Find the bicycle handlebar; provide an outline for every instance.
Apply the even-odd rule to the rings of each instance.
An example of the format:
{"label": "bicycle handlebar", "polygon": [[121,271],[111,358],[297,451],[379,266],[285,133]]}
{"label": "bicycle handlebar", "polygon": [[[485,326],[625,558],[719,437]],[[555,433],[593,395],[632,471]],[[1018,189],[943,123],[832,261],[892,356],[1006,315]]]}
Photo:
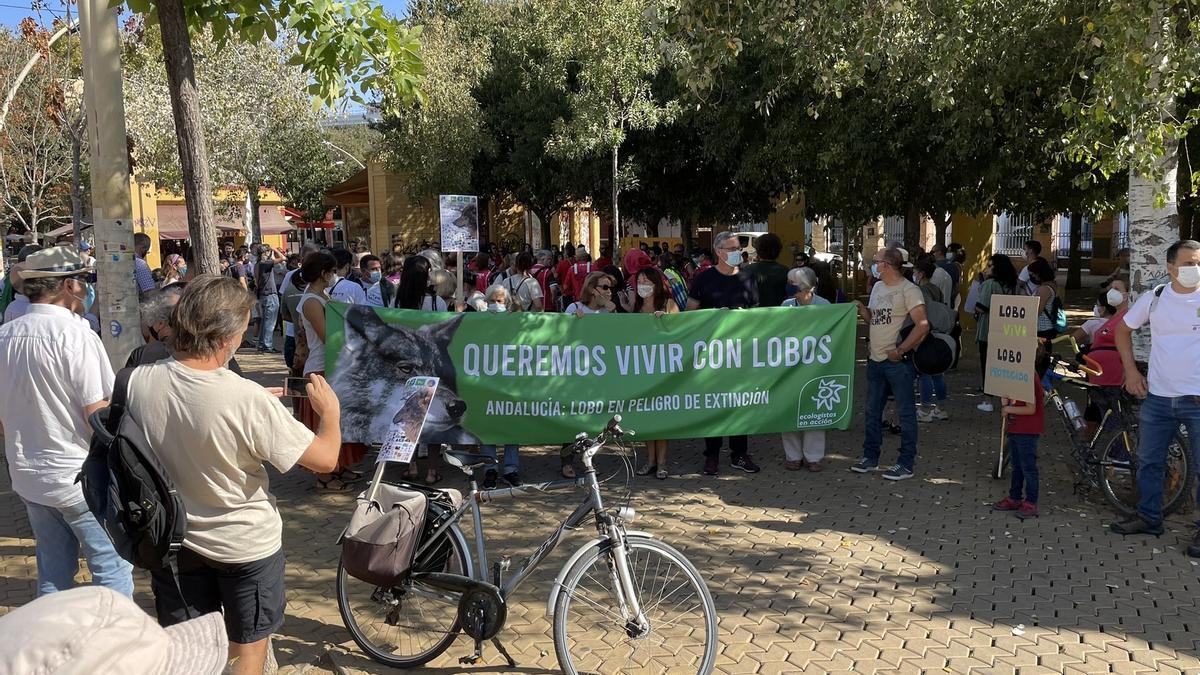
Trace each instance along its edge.
{"label": "bicycle handlebar", "polygon": [[1082,359],[1083,363],[1076,365],[1077,370],[1081,371],[1086,374],[1096,377],[1102,376],[1104,371],[1101,364],[1087,354],[1083,353],[1073,335],[1066,334],[1052,339],[1049,341],[1051,345],[1067,342],[1071,347],[1074,354],[1078,357]]}

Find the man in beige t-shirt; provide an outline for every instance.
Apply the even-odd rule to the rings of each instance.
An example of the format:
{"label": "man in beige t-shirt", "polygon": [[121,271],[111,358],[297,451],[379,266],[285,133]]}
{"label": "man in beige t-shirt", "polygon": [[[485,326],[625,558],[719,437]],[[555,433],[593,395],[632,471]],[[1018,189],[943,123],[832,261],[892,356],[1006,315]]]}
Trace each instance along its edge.
{"label": "man in beige t-shirt", "polygon": [[[917,451],[918,434],[914,391],[915,371],[912,364],[904,356],[917,347],[929,332],[922,293],[916,285],[904,277],[902,270],[903,256],[897,248],[879,250],[874,257],[871,273],[879,279],[872,289],[868,306],[858,302],[859,315],[869,325],[869,354],[867,374],[867,401],[863,460],[851,467],[853,472],[866,473],[878,469],[882,443],[882,415],[889,394],[893,395],[902,430],[900,454],[897,463],[883,474],[885,479],[902,480],[912,477]],[[904,339],[900,339],[901,330],[910,318],[913,327]]]}
{"label": "man in beige t-shirt", "polygon": [[174,358],[137,368],[130,377],[126,412],[137,422],[182,499],[187,517],[187,532],[177,562],[177,581],[167,569],[151,572],[158,621],[165,627],[214,611],[223,611],[234,675],[262,674],[271,634],[283,624],[285,604],[282,522],[269,488],[266,462],[285,472],[299,464],[315,472],[327,472],[335,468],[341,444],[339,404],[336,397],[322,377],[314,375],[306,393],[322,420],[315,435],[290,415],[273,392],[233,373],[225,367],[241,342],[255,298],[235,279],[205,274],[189,283],[168,321],[174,337]]}

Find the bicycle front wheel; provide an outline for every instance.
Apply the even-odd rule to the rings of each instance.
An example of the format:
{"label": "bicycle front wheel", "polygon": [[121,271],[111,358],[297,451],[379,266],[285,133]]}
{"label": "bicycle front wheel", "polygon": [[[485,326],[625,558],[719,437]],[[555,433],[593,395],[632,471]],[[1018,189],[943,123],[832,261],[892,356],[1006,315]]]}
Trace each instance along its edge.
{"label": "bicycle front wheel", "polygon": [[[336,585],[339,609],[344,623],[356,644],[373,660],[392,667],[409,668],[420,666],[436,658],[450,646],[459,632],[458,612],[459,594],[431,587],[410,576],[395,587],[378,587],[348,575],[339,561]],[[442,572],[460,575],[469,574],[469,563],[462,540],[455,527],[440,536],[444,541],[430,548],[414,565],[413,572]]]}
{"label": "bicycle front wheel", "polygon": [[712,598],[697,569],[676,549],[648,537],[628,536],[627,541],[627,559],[639,602],[649,624],[648,630],[640,630],[627,622],[619,602],[617,574],[611,546],[604,542],[587,553],[568,572],[560,588],[553,619],[556,654],[563,671],[569,675],[580,673],[669,673],[705,675],[712,672],[717,650],[717,615]]}
{"label": "bicycle front wheel", "polygon": [[[1118,433],[1110,441],[1101,454],[1098,471],[1103,493],[1112,506],[1125,515],[1134,515],[1140,495],[1137,488],[1138,440],[1134,433]],[[1183,506],[1194,487],[1195,475],[1190,465],[1189,446],[1182,432],[1177,432],[1168,447],[1163,482],[1163,515],[1169,515]],[[1124,437],[1129,439],[1127,447]]]}

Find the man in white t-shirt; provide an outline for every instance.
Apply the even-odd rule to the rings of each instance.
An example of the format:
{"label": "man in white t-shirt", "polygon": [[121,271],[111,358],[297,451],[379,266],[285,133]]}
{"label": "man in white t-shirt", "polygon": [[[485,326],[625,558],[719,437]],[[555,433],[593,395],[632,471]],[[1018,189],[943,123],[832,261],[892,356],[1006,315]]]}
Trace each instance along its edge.
{"label": "man in white t-shirt", "polygon": [[336,248],[331,251],[338,265],[337,278],[330,288],[329,296],[331,300],[349,304],[366,304],[367,300],[366,292],[360,283],[348,278],[353,262],[353,254],[343,248]]}
{"label": "man in white t-shirt", "polygon": [[1030,278],[1029,264],[1040,258],[1043,248],[1041,242],[1034,240],[1027,240],[1024,245],[1024,259],[1026,264],[1020,271],[1018,275],[1018,290],[1025,295],[1036,295],[1039,284],[1033,283]]}
{"label": "man in white t-shirt", "polygon": [[[1200,361],[1200,241],[1186,240],[1170,245],[1166,254],[1170,283],[1143,294],[1128,311],[1116,328],[1115,339],[1125,372],[1125,388],[1133,395],[1144,398],[1140,410],[1137,481],[1139,498],[1136,514],[1127,520],[1109,525],[1113,531],[1122,534],[1148,533],[1158,535],[1163,532],[1162,518],[1163,486],[1167,451],[1181,424],[1187,428],[1191,446],[1190,457],[1195,458],[1200,450],[1200,378],[1197,374],[1197,365]],[[1138,369],[1132,347],[1132,331],[1142,328],[1148,321],[1152,337],[1148,379]],[[1193,557],[1200,557],[1200,534],[1199,530],[1186,552]]]}
{"label": "man in white t-shirt", "polygon": [[[869,356],[867,370],[867,398],[863,458],[850,469],[857,473],[867,473],[878,469],[882,443],[882,416],[889,392],[894,398],[896,411],[902,428],[900,454],[896,464],[884,473],[884,479],[902,480],[913,477],[917,451],[918,431],[914,385],[916,374],[912,363],[903,357],[918,346],[930,330],[921,290],[903,276],[904,258],[898,248],[886,248],[875,253],[871,273],[879,280],[872,289],[868,305],[857,302],[859,315],[869,326]],[[913,328],[902,341],[899,335],[907,318],[912,320]]]}
{"label": "man in white t-shirt", "polygon": [[189,283],[170,319],[175,357],[135,369],[129,381],[127,412],[145,433],[149,445],[176,486],[187,514],[187,530],[179,556],[177,581],[167,570],[151,573],[157,615],[161,625],[170,626],[213,611],[223,612],[235,673],[262,673],[269,646],[267,638],[283,624],[285,603],[282,521],[270,490],[266,463],[285,473],[298,465],[319,473],[335,469],[341,444],[339,402],[322,377],[313,376],[306,393],[320,419],[316,435],[294,418],[278,399],[283,390],[271,391],[226,369],[247,327],[254,298],[231,278],[204,274]]}
{"label": "man in white t-shirt", "polygon": [[20,274],[24,291],[32,303],[25,315],[0,327],[0,422],[12,486],[25,505],[36,542],[39,596],[73,587],[81,548],[94,582],[129,596],[133,593],[132,567],[116,553],[110,538],[88,508],[76,478],[86,457],[92,433],[87,420],[91,414],[108,405],[115,377],[102,342],[80,316],[90,308],[96,294],[85,278],[93,272],[72,247],[58,246],[29,255]]}

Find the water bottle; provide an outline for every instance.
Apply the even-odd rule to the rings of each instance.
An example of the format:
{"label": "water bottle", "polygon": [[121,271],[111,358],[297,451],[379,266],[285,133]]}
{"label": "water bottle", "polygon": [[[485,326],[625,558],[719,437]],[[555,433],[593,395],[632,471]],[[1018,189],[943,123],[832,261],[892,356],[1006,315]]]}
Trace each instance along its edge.
{"label": "water bottle", "polygon": [[1077,404],[1072,400],[1067,400],[1064,406],[1068,416],[1076,430],[1081,430],[1084,426],[1084,421],[1081,415]]}

